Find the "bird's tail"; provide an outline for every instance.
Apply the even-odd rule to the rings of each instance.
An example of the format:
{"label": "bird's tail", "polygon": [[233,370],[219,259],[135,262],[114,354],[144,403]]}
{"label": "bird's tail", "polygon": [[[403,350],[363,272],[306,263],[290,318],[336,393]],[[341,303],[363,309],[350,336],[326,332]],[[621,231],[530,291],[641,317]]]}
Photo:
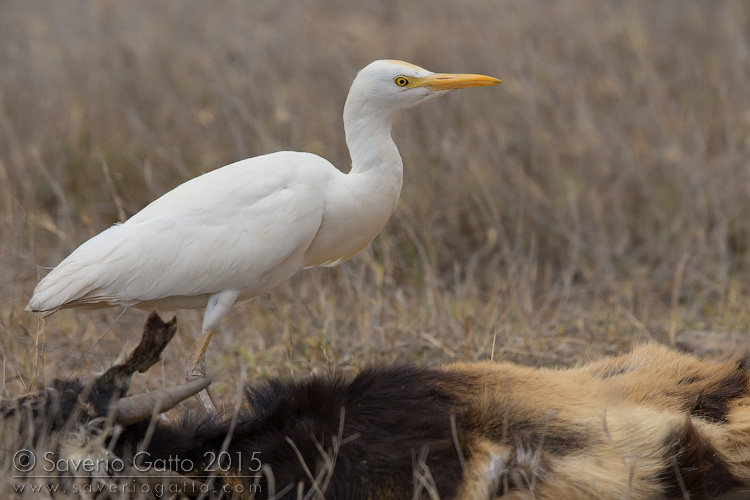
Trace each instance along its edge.
{"label": "bird's tail", "polygon": [[[40,313],[46,316],[64,308],[75,307],[88,307],[106,302],[108,298],[106,288],[102,286],[112,279],[112,269],[107,264],[126,235],[117,229],[123,226],[113,226],[81,245],[38,283],[26,308],[29,311]],[[114,229],[117,238],[112,238]]]}

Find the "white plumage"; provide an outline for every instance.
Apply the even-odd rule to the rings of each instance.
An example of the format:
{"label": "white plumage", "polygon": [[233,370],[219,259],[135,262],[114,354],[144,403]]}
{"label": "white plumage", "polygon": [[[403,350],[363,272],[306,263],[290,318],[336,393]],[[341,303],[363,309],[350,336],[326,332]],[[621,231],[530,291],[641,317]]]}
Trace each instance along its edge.
{"label": "white plumage", "polygon": [[33,311],[53,311],[62,307],[119,305],[166,309],[205,307],[209,295],[231,290],[248,297],[262,293],[285,279],[303,266],[305,253],[321,226],[324,207],[324,193],[332,166],[317,156],[303,153],[282,152],[241,161],[213,171],[184,183],[153,202],[124,223],[113,226],[84,243],[39,283],[29,304]]}
{"label": "white plumage", "polygon": [[352,170],[346,175],[324,159],[310,153],[280,152],[243,160],[194,178],[170,191],[121,224],[116,224],[84,243],[39,282],[28,305],[29,310],[50,314],[62,308],[122,306],[167,309],[206,307],[202,332],[188,370],[194,376],[203,375],[202,358],[212,333],[236,300],[247,299],[272,289],[304,267],[335,265],[348,259],[368,245],[381,230],[397,205],[402,183],[402,160],[390,135],[394,116],[401,110],[456,88],[499,84],[499,80],[487,76],[436,74],[402,61],[375,61],[359,72],[349,92],[344,111],[345,134],[352,159]]}

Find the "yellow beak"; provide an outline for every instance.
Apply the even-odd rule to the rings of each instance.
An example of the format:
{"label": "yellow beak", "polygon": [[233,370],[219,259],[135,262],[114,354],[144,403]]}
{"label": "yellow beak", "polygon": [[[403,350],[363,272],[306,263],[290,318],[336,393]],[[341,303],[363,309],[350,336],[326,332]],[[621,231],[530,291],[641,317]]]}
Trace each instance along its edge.
{"label": "yellow beak", "polygon": [[451,90],[472,87],[497,85],[503,82],[498,79],[484,75],[468,74],[451,74],[435,73],[426,77],[415,79],[409,87],[424,87],[430,90],[440,91],[443,90]]}

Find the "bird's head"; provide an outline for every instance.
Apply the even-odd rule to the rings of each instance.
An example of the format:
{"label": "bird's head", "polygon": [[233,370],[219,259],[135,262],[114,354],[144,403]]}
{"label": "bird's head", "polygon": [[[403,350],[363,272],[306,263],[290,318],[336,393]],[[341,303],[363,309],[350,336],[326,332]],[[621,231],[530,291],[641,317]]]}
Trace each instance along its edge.
{"label": "bird's head", "polygon": [[470,74],[452,74],[434,73],[413,64],[396,60],[379,60],[371,63],[359,72],[353,83],[346,104],[356,104],[358,108],[370,114],[376,112],[392,114],[453,90],[471,87],[495,85],[500,84],[500,80],[489,76]]}

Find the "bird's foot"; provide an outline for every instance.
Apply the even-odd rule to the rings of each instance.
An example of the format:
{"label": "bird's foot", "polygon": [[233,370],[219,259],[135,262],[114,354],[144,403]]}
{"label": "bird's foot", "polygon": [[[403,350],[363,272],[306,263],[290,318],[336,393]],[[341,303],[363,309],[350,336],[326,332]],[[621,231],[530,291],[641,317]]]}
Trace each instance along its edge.
{"label": "bird's foot", "polygon": [[[188,382],[201,379],[206,378],[206,366],[202,357],[195,361],[191,356],[186,369],[185,377]],[[207,388],[200,391],[196,396],[205,410],[210,415],[218,415],[218,409],[210,392]]]}
{"label": "bird's foot", "polygon": [[200,358],[195,361],[192,356],[188,362],[185,373],[185,378],[187,382],[191,381],[206,378],[207,374],[207,371],[204,359]]}
{"label": "bird's foot", "polygon": [[196,397],[198,398],[208,415],[212,416],[220,414],[218,410],[211,394],[208,388],[202,390],[198,393]]}

